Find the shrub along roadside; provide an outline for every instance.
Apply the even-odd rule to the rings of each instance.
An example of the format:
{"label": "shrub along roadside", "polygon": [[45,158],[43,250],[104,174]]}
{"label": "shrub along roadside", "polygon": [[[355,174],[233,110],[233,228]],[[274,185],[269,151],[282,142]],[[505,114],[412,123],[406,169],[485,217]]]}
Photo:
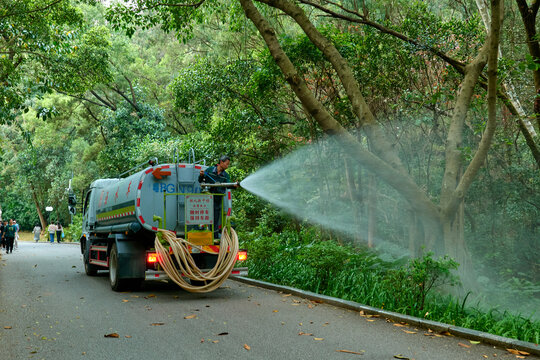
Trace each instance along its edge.
{"label": "shrub along roadside", "polygon": [[323,294],[413,316],[441,322],[529,342],[540,343],[540,323],[518,314],[513,314],[495,309],[484,311],[478,306],[466,306],[467,296],[461,300],[448,295],[444,296],[434,291],[444,285],[455,286],[460,282],[452,272],[459,266],[456,262],[446,257],[435,260],[430,252],[420,258],[410,260],[404,259],[393,262],[383,261],[371,250],[343,246],[332,240],[320,241],[314,232],[305,230],[298,232],[286,230],[279,234],[275,233],[267,234],[259,227],[252,233],[242,235],[249,253],[248,261],[249,275],[252,278]]}

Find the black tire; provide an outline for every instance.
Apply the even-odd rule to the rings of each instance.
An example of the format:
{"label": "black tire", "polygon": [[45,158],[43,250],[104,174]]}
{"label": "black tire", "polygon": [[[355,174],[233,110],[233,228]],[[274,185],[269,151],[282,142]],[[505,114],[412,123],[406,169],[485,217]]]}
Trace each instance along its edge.
{"label": "black tire", "polygon": [[118,252],[115,242],[112,246],[111,251],[109,257],[109,278],[111,287],[113,291],[123,291],[126,287],[127,283],[125,279],[121,279],[118,277],[119,273]]}
{"label": "black tire", "polygon": [[117,292],[129,290],[135,290],[139,289],[144,279],[140,278],[119,278],[119,271],[118,252],[116,244],[117,243],[113,243],[109,257],[109,277],[110,283],[112,290]]}
{"label": "black tire", "polygon": [[87,276],[97,276],[98,266],[94,265],[89,263],[90,257],[89,251],[85,251],[83,256],[84,262],[83,260],[84,264],[85,272]]}

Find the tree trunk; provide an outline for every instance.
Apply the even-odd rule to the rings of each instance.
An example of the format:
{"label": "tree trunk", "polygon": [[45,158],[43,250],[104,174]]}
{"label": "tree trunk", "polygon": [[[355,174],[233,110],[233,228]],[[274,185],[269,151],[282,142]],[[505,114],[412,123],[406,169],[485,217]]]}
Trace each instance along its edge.
{"label": "tree trunk", "polygon": [[369,249],[374,247],[374,241],[376,234],[376,220],[377,198],[377,191],[375,178],[371,173],[369,176],[369,185],[367,189],[368,193],[367,209],[368,219],[367,237]]}
{"label": "tree trunk", "polygon": [[46,229],[48,224],[47,223],[45,219],[41,210],[41,204],[39,204],[38,198],[35,189],[34,185],[30,182],[30,186],[32,194],[32,198],[37,211],[41,226],[42,230]]}
{"label": "tree trunk", "polygon": [[[345,174],[347,182],[348,197],[351,203],[351,207],[353,211],[353,215],[355,222],[353,225],[354,233],[353,237],[353,241],[358,244],[362,242],[362,237],[361,233],[362,229],[362,215],[361,208],[363,200],[360,194],[360,188],[358,188],[355,179],[354,172],[350,163],[352,161],[348,158],[344,158],[344,162]],[[362,177],[358,176],[358,182],[361,188],[361,178]]]}
{"label": "tree trunk", "polygon": [[536,19],[540,6],[540,1],[536,0],[529,7],[526,0],[516,0],[522,19],[525,28],[527,44],[529,49],[529,53],[532,57],[537,66],[535,70],[533,70],[533,76],[536,95],[534,103],[534,112],[538,128],[540,129],[540,42],[538,39],[536,28]]}

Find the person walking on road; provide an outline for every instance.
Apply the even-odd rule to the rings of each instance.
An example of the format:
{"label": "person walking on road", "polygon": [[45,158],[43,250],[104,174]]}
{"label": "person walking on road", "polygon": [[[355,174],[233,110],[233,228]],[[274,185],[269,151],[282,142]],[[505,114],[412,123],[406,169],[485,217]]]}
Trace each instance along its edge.
{"label": "person walking on road", "polygon": [[62,226],[60,222],[57,222],[56,225],[56,229],[57,243],[60,243],[62,239],[62,236],[63,230]]}
{"label": "person walking on road", "polygon": [[5,249],[5,243],[4,234],[5,228],[7,225],[7,221],[2,221],[4,222],[0,222],[0,249]]}
{"label": "person walking on road", "polygon": [[54,238],[56,230],[56,225],[53,223],[52,223],[48,226],[49,240],[52,245],[54,242]]}
{"label": "person walking on road", "polygon": [[12,219],[9,220],[9,225],[6,226],[4,230],[4,238],[6,242],[6,254],[14,252],[13,251],[13,246],[16,233],[16,228],[14,224]]}
{"label": "person walking on road", "polygon": [[41,228],[37,223],[32,231],[34,235],[34,241],[37,243],[39,241],[41,232]]}
{"label": "person walking on road", "polygon": [[16,228],[16,230],[14,240],[14,248],[17,249],[18,249],[18,245],[19,233],[20,227],[16,220],[13,220],[13,224]]}

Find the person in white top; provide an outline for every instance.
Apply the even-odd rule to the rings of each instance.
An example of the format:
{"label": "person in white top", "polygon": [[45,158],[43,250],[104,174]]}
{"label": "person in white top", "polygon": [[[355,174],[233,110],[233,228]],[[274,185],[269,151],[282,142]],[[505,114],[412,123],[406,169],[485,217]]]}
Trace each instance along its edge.
{"label": "person in white top", "polygon": [[20,228],[19,224],[17,224],[16,220],[13,220],[13,224],[15,225],[16,229],[16,231],[14,241],[14,248],[17,249],[18,249],[18,245],[19,233]]}
{"label": "person in white top", "polygon": [[41,232],[41,228],[37,223],[32,231],[34,235],[34,241],[37,243],[39,241]]}
{"label": "person in white top", "polygon": [[54,223],[51,223],[48,227],[49,239],[51,244],[54,243],[54,238],[57,227],[56,226]]}

